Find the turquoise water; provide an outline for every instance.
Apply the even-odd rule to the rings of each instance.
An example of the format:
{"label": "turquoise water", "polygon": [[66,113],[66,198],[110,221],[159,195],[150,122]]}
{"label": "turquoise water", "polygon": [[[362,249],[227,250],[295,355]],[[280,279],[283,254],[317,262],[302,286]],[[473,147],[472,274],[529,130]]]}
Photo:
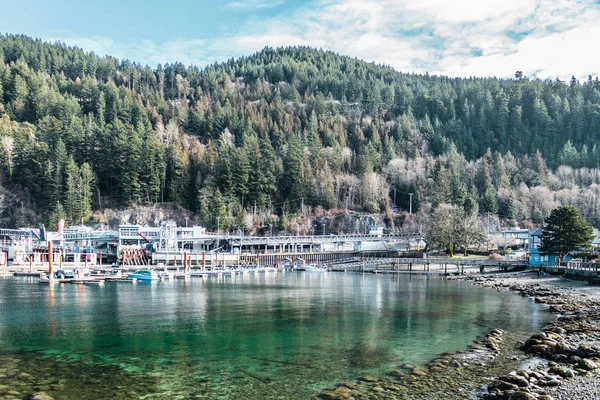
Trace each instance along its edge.
{"label": "turquoise water", "polygon": [[[0,281],[0,356],[19,358],[21,370],[33,375],[31,386],[40,385],[58,398],[96,398],[100,392],[114,398],[146,397],[153,398],[252,399],[305,399],[338,382],[355,379],[365,374],[382,374],[402,363],[422,365],[442,352],[464,349],[479,336],[496,327],[516,332],[532,332],[551,318],[532,301],[509,293],[482,289],[464,283],[420,276],[295,272],[278,272],[230,277],[155,282],[151,284],[110,283],[100,286],[63,284],[52,286],[39,284],[34,278],[12,278]],[[51,384],[66,385],[54,394]],[[24,382],[20,391],[31,390]]]}

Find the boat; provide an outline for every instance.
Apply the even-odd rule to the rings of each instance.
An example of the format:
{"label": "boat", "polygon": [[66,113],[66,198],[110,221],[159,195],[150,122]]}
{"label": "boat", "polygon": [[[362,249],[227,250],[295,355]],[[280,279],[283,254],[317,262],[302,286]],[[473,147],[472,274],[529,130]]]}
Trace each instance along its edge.
{"label": "boat", "polygon": [[55,278],[62,279],[73,279],[75,278],[75,274],[73,270],[58,269],[55,274]]}
{"label": "boat", "polygon": [[316,272],[325,272],[327,271],[327,267],[325,265],[311,264],[306,264],[304,265],[304,269],[305,271]]}
{"label": "boat", "polygon": [[157,272],[153,270],[139,270],[132,273],[127,274],[129,278],[134,279],[141,281],[155,281],[160,279],[160,278]]}

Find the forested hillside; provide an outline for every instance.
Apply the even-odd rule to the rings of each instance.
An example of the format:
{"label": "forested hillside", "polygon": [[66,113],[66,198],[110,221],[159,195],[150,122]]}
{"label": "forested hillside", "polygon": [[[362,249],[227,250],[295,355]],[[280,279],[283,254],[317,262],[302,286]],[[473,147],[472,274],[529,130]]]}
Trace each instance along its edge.
{"label": "forested hillside", "polygon": [[454,78],[400,73],[391,68],[308,48],[265,49],[253,55],[203,68],[173,64],[151,67],[20,36],[0,36],[0,160],[3,221],[16,225],[44,222],[52,226],[62,217],[73,223],[89,220],[93,209],[174,201],[196,213],[202,223],[214,229],[218,216],[222,230],[236,225],[252,229],[278,224],[282,228],[301,211],[336,208],[391,215],[394,191],[399,208],[408,209],[409,193],[414,193],[413,211],[424,210],[443,203],[451,203],[471,214],[495,214],[508,222],[540,223],[556,204],[575,204],[587,217],[598,215],[600,187],[600,83],[596,77],[585,82],[529,79],[517,73],[514,79]]}

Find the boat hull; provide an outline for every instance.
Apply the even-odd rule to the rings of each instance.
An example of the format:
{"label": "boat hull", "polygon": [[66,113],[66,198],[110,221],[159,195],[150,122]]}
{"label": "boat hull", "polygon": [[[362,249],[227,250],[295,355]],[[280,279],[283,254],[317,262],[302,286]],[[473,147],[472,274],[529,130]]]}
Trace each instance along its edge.
{"label": "boat hull", "polygon": [[156,281],[160,279],[159,277],[155,276],[148,275],[134,274],[128,274],[128,277],[132,279],[135,279],[139,281]]}

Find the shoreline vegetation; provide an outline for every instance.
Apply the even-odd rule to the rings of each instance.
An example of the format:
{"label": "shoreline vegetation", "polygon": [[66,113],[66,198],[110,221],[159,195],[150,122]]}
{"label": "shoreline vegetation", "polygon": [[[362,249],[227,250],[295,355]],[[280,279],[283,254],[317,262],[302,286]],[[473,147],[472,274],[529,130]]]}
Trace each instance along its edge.
{"label": "shoreline vegetation", "polygon": [[592,399],[600,398],[600,377],[597,372],[600,365],[600,294],[585,283],[566,280],[558,276],[547,275],[540,277],[531,272],[454,275],[443,278],[450,280],[463,280],[475,285],[502,291],[508,290],[533,299],[537,303],[546,305],[557,318],[529,337],[522,338],[495,328],[463,351],[442,354],[421,368],[404,364],[382,377],[364,376],[353,382],[343,382],[322,392],[317,398],[334,400],[349,399],[474,399],[481,398],[491,400],[508,399],[512,400]]}

